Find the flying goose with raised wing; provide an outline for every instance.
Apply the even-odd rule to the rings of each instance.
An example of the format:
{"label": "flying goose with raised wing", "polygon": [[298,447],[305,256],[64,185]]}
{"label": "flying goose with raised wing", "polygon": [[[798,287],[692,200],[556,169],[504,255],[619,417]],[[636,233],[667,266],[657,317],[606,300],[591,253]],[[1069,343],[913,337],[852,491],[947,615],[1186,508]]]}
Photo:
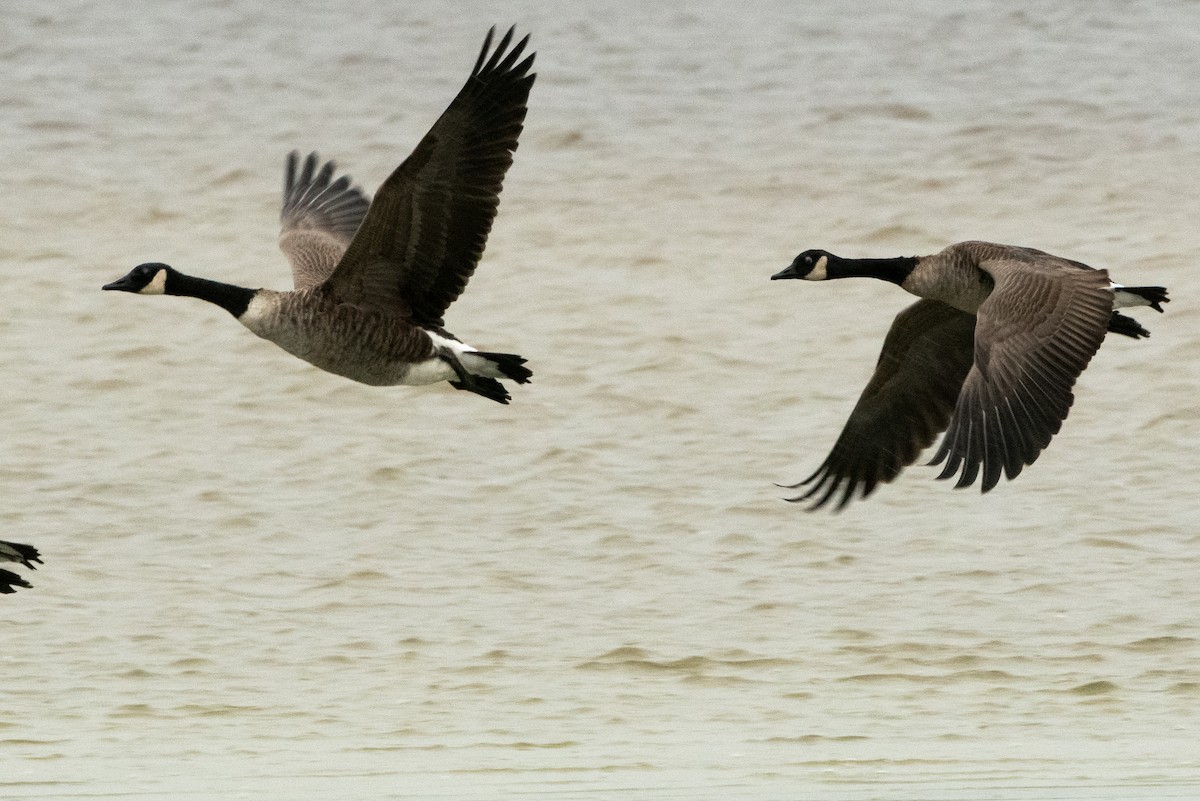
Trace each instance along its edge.
{"label": "flying goose with raised wing", "polygon": [[[36,569],[34,563],[42,564],[38,550],[31,546],[19,543],[0,541],[0,561],[9,561],[19,563],[30,569]],[[14,592],[16,587],[31,588],[30,584],[19,575],[5,569],[0,569],[0,594],[10,594]]]}
{"label": "flying goose with raised wing", "polygon": [[810,487],[791,500],[819,508],[835,499],[840,510],[859,492],[866,498],[879,484],[890,482],[945,430],[946,434],[930,464],[946,463],[938,479],[959,475],[956,487],[971,486],[982,473],[981,492],[992,490],[1003,473],[1011,480],[1035,460],[1061,427],[1075,398],[1071,389],[1109,331],[1134,338],[1148,337],[1148,331],[1118,308],[1143,305],[1161,312],[1168,299],[1164,286],[1123,287],[1110,281],[1106,271],[1030,248],[968,240],[929,256],[876,259],[844,259],[823,250],[806,250],[772,279],[822,280],[867,276],[888,281],[923,299],[898,314],[885,339],[875,370],[827,459],[810,478],[786,488]]}
{"label": "flying goose with raised wing", "polygon": [[489,31],[469,80],[434,125],[370,201],[345,175],[336,179],[332,161],[320,166],[315,152],[300,165],[296,152],[287,157],[280,245],[292,265],[294,289],[287,292],[247,288],[186,275],[163,263],[146,263],[102,288],[136,293],[193,296],[220,306],[259,336],[322,369],[369,385],[428,384],[444,381],[504,404],[511,397],[498,378],[526,384],[533,374],[515,354],[477,351],[445,330],[443,316],[448,306],[463,292],[482,255],[497,210],[504,177],[510,167],[526,115],[534,55],[521,59],[529,36],[513,44],[513,28],[491,49],[495,29]]}

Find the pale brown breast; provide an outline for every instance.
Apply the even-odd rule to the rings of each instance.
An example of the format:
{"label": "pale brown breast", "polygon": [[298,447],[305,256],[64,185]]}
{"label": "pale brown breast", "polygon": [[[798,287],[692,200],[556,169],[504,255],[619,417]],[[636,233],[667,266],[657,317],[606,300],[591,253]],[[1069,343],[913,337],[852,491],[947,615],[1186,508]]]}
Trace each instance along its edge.
{"label": "pale brown breast", "polygon": [[979,268],[979,254],[971,245],[987,243],[960,243],[935,254],[920,258],[917,265],[901,285],[903,289],[919,297],[941,301],[954,308],[973,315],[990,294],[994,286],[993,279]]}

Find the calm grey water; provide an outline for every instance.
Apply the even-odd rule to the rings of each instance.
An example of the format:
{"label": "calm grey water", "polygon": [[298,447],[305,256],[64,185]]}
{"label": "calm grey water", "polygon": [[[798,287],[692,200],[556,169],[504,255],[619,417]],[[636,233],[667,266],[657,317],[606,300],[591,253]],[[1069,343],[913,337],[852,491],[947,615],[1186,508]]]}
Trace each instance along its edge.
{"label": "calm grey water", "polygon": [[[676,10],[635,3],[189,3],[79,1],[0,8],[0,142],[6,163],[0,213],[2,279],[0,537],[35,543],[47,557],[30,590],[0,599],[0,796],[14,798],[431,799],[994,799],[1194,798],[1200,791],[1200,504],[1195,487],[1200,346],[1195,255],[1200,204],[1200,6],[1193,2],[928,3],[692,3]],[[215,307],[185,299],[112,296],[98,287],[147,259],[253,286],[287,287],[290,272],[275,245],[282,160],[289,149],[320,149],[372,190],[406,154],[461,85],[491,23],[531,30],[539,60],[528,122],[484,262],[447,324],[473,345],[527,355],[536,375],[507,408],[444,387],[372,389],[321,372],[256,339]],[[1076,408],[1052,446],[1019,480],[988,495],[954,491],[920,466],[842,515],[804,513],[773,485],[805,477],[822,461],[871,370],[890,318],[911,299],[882,282],[772,283],[766,279],[807,246],[867,257],[927,253],[968,237],[1035,246],[1112,269],[1118,281],[1170,286],[1167,314],[1139,313],[1152,339],[1109,341],[1078,384]]]}

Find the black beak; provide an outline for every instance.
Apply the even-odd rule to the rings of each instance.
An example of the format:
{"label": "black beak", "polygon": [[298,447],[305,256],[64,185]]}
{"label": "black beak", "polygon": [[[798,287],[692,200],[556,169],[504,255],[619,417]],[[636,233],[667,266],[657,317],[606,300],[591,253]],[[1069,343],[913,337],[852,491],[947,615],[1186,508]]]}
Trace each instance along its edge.
{"label": "black beak", "polygon": [[102,290],[112,290],[132,292],[136,293],[139,289],[131,279],[128,274],[122,278],[102,286]]}
{"label": "black beak", "polygon": [[771,276],[771,280],[788,279],[799,278],[794,261],[793,263],[783,270]]}

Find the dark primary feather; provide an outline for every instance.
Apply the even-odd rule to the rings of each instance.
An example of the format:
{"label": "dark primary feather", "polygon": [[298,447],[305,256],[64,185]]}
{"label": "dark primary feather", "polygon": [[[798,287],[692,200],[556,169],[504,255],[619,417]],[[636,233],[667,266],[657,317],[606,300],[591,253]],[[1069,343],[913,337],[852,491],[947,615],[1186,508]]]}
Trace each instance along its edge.
{"label": "dark primary feather", "polygon": [[[41,565],[40,553],[35,547],[24,544],[0,540],[0,561],[10,561],[19,563],[30,569],[36,569],[34,562]],[[15,587],[32,588],[30,584],[17,574],[4,569],[0,569],[0,594],[10,594],[15,592]]]}
{"label": "dark primary feather", "polygon": [[0,540],[0,561],[8,561],[17,562],[31,569],[37,569],[33,563],[42,564],[39,551],[34,546]]}
{"label": "dark primary feather", "polygon": [[789,500],[795,502],[814,501],[810,509],[816,509],[834,500],[841,491],[836,508],[843,508],[860,488],[862,497],[868,496],[878,484],[890,482],[945,430],[962,384],[972,364],[975,317],[935,300],[921,300],[901,312],[891,325],[873,374],[827,459],[812,476],[789,489],[813,484],[806,492]]}
{"label": "dark primary feather", "polygon": [[11,594],[15,592],[15,587],[31,588],[33,586],[13,572],[4,569],[0,569],[0,594]]}
{"label": "dark primary feather", "polygon": [[1142,338],[1146,338],[1150,336],[1150,332],[1136,320],[1119,312],[1114,311],[1111,315],[1107,330],[1111,332],[1121,334],[1135,339]]}
{"label": "dark primary feather", "polygon": [[445,309],[461,294],[479,262],[496,213],[503,179],[513,157],[526,114],[526,103],[535,75],[529,74],[534,55],[520,61],[528,36],[509,48],[514,34],[511,28],[491,52],[493,30],[489,32],[469,80],[415,149],[380,187],[360,228],[326,286],[341,302],[406,314],[417,324],[440,330]]}
{"label": "dark primary feather", "polygon": [[1058,431],[1073,402],[1072,386],[1102,343],[1112,315],[1108,276],[1104,270],[1048,270],[1043,262],[1016,260],[985,261],[980,266],[996,280],[995,288],[978,310],[975,337],[975,363],[965,381],[948,430],[931,464],[947,463],[938,478],[945,479],[962,470],[956,488],[971,485],[982,472],[981,491],[986,492],[995,486],[1003,471],[1011,480],[1034,461]]}
{"label": "dark primary feather", "polygon": [[309,153],[298,172],[299,158],[298,150],[288,154],[285,172],[284,200],[281,212],[282,230],[315,229],[329,233],[348,244],[357,230],[369,206],[369,201],[361,189],[353,185],[349,175],[342,175],[336,180],[331,180],[337,168],[334,161],[327,161],[318,172],[319,157],[316,152]]}
{"label": "dark primary feather", "polygon": [[364,192],[352,183],[350,176],[344,175],[333,181],[336,168],[334,161],[327,162],[318,170],[319,158],[317,152],[309,153],[300,168],[298,151],[293,151],[287,156],[279,245],[291,263],[295,288],[301,289],[322,283],[332,273],[367,213],[369,201]]}

